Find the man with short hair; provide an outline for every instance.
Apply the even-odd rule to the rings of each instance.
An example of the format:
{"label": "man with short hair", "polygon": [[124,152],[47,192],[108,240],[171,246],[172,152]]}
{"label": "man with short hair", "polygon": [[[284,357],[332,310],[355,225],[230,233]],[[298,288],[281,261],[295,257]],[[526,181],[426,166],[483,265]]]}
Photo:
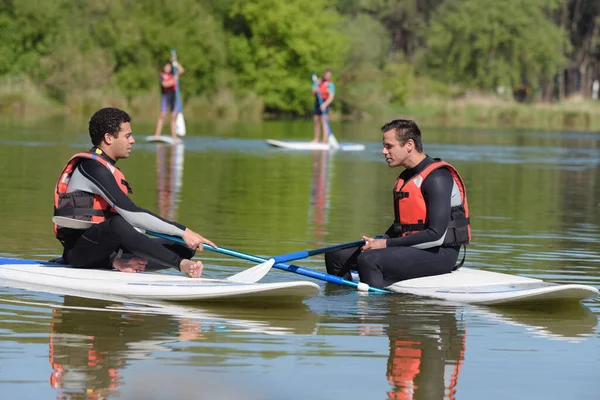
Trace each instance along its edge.
{"label": "man with short hair", "polygon": [[393,192],[394,222],[380,240],[364,236],[365,246],[327,253],[325,257],[328,273],[350,278],[349,269],[358,269],[361,282],[377,288],[383,288],[402,280],[448,273],[461,266],[456,264],[461,246],[469,243],[471,239],[470,222],[465,185],[454,166],[439,159],[434,159],[423,153],[421,132],[414,121],[398,119],[385,124],[381,129],[383,133],[383,147],[382,152],[389,167],[404,167],[395,184]]}
{"label": "man with short hair", "polygon": [[[75,154],[63,169],[55,188],[54,215],[63,218],[60,226],[55,225],[55,234],[64,247],[62,260],[77,268],[113,268],[125,272],[139,272],[144,270],[149,260],[161,266],[177,268],[191,277],[200,277],[203,266],[200,261],[190,261],[197,249],[203,250],[203,243],[215,246],[212,242],[179,223],[167,220],[145,209],[138,207],[128,196],[132,191],[123,174],[115,165],[118,160],[129,157],[134,140],[130,123],[131,117],[125,112],[116,108],[103,108],[95,113],[89,121],[89,132],[93,146],[91,151]],[[164,239],[151,238],[137,231],[134,227],[183,238],[187,247]]]}

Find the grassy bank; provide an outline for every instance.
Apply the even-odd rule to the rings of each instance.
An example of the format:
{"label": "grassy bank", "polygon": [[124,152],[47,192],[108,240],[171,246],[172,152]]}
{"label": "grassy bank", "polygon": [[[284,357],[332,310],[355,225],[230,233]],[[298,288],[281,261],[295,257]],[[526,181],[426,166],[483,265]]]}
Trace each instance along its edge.
{"label": "grassy bank", "polygon": [[[575,97],[556,104],[521,104],[509,99],[501,99],[496,97],[473,95],[456,99],[447,99],[440,96],[428,98],[409,99],[404,106],[395,108],[389,106],[385,115],[368,115],[370,119],[386,120],[400,117],[416,119],[423,127],[431,126],[454,128],[477,128],[520,129],[552,131],[600,131],[600,102]],[[141,94],[128,99],[117,91],[96,89],[78,93],[71,93],[61,102],[51,100],[31,82],[24,78],[13,78],[0,81],[0,115],[7,117],[33,118],[54,115],[68,115],[76,117],[87,117],[101,107],[112,106],[124,108],[137,118],[154,119],[158,115],[160,96],[158,92]],[[263,101],[252,92],[242,95],[226,90],[222,90],[211,97],[194,97],[185,99],[184,111],[188,119],[258,120],[267,117],[263,112]],[[334,113],[331,118],[345,118]]]}
{"label": "grassy bank", "polygon": [[539,131],[600,131],[600,101],[584,100],[575,96],[557,104],[524,104],[513,101],[490,97],[471,96],[466,98],[447,100],[437,98],[409,101],[404,107],[400,107],[397,114],[419,120],[423,125],[459,128],[488,128],[511,129],[527,129]]}

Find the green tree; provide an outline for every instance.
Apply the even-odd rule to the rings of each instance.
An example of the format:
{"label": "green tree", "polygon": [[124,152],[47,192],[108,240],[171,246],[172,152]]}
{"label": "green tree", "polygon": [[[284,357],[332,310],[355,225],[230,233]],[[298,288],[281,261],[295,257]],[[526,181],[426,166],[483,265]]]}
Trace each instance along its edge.
{"label": "green tree", "polygon": [[277,111],[302,114],[311,107],[313,101],[310,95],[311,81],[311,72],[319,72],[328,67],[338,70],[348,47],[346,39],[339,31],[340,15],[333,9],[328,7],[330,3],[325,0],[259,0],[255,1],[237,0],[232,5],[226,25],[230,33],[228,44],[229,63],[238,76],[238,82],[242,87],[251,88],[263,99],[267,111]]}
{"label": "green tree", "polygon": [[465,0],[445,3],[434,16],[427,34],[429,50],[425,59],[430,72],[443,81],[484,89],[494,89],[498,86],[510,86],[524,79],[532,81],[541,77],[555,74],[566,60],[562,52],[566,41],[565,32],[550,20],[547,13],[549,7],[557,5],[557,1],[541,0],[522,1],[518,0]]}

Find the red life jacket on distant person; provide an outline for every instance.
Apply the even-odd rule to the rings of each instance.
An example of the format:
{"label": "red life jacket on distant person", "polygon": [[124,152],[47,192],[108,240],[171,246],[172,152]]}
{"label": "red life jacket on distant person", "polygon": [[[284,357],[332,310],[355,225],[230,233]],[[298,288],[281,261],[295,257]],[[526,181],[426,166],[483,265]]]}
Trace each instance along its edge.
{"label": "red life jacket on distant person", "polygon": [[[161,72],[160,75],[161,89],[162,93],[176,92],[176,83],[175,76],[173,73],[169,73]],[[164,82],[170,82],[174,85],[167,87],[165,87],[161,84]]]}
{"label": "red life jacket on distant person", "polygon": [[[67,193],[68,184],[75,169],[80,162],[84,159],[92,159],[104,165],[112,174],[120,189],[127,195],[131,194],[131,189],[122,172],[115,166],[101,156],[102,150],[96,148],[95,153],[84,152],[75,154],[67,163],[62,172],[57,182],[54,195],[54,216],[62,216],[80,220],[89,221],[97,223],[103,222],[109,216],[116,214],[116,212],[101,195],[80,191]],[[58,228],[54,223],[54,231],[59,239]]]}
{"label": "red life jacket on distant person", "polygon": [[318,90],[321,96],[321,98],[323,102],[327,100],[330,94],[329,87],[330,82],[331,84],[331,80],[325,80],[321,78],[318,83]]}
{"label": "red life jacket on distant person", "polygon": [[462,179],[455,168],[447,162],[437,159],[436,161],[406,182],[399,177],[396,181],[393,192],[393,199],[395,214],[394,229],[401,237],[427,229],[427,206],[421,188],[422,184],[431,172],[440,168],[448,168],[460,192],[461,205],[451,207],[451,215],[443,246],[458,246],[469,243],[471,239],[471,232],[466,190]]}

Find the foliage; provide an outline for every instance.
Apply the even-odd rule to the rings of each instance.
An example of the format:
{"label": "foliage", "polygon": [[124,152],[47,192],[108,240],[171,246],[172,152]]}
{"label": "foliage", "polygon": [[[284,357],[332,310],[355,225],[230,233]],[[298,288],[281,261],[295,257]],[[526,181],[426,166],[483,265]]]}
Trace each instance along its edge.
{"label": "foliage", "polygon": [[464,0],[457,2],[448,2],[436,14],[433,18],[427,37],[430,48],[426,58],[427,67],[439,78],[450,83],[460,83],[466,86],[484,89],[494,89],[499,86],[512,86],[524,79],[530,81],[542,76],[552,76],[566,63],[562,52],[566,38],[564,31],[547,18],[544,11],[549,2],[545,0],[532,0],[525,2],[518,0]]}
{"label": "foliage", "polygon": [[1,0],[0,5],[0,79],[23,77],[37,87],[36,91],[72,110],[88,108],[73,105],[84,101],[91,106],[108,102],[127,103],[133,107],[147,103],[146,98],[158,94],[158,72],[174,47],[185,70],[181,78],[184,105],[202,110],[201,114],[234,118],[265,111],[269,114],[309,115],[314,100],[310,94],[312,71],[320,75],[324,68],[332,68],[337,89],[333,109],[351,115],[387,113],[388,109],[428,95],[452,97],[471,91],[490,91],[500,86],[511,87],[524,81],[546,100],[581,89],[584,96],[590,97],[591,83],[600,68],[600,3],[596,0],[178,0],[109,0],[81,1]]}

